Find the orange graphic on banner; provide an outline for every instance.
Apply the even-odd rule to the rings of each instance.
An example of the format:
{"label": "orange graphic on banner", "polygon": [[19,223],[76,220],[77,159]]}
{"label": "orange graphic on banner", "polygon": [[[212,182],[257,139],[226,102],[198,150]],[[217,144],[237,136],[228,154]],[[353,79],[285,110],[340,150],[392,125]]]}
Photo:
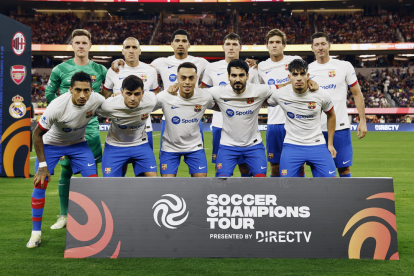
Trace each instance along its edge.
{"label": "orange graphic on banner", "polygon": [[[67,229],[74,238],[80,241],[89,241],[96,237],[100,232],[102,225],[102,219],[100,211],[94,202],[84,195],[76,192],[69,192],[69,199],[76,203],[84,209],[88,217],[88,222],[84,225],[79,224],[69,213],[68,216],[68,220]],[[101,201],[104,210],[106,221],[106,225],[104,233],[100,240],[93,244],[88,246],[66,249],[64,255],[65,258],[84,258],[92,256],[104,250],[109,243],[113,235],[114,227],[113,219],[111,213],[105,203]],[[121,242],[119,241],[116,249],[111,258],[117,258],[120,250]]]}
{"label": "orange graphic on banner", "polygon": [[[5,173],[7,177],[15,177],[14,168],[14,161],[16,153],[20,147],[25,146],[27,147],[27,154],[26,159],[24,162],[24,174],[25,178],[29,178],[30,152],[29,153],[30,145],[30,131],[21,131],[13,136],[6,145],[4,150],[3,163]],[[30,119],[28,118],[26,119],[22,119],[17,121],[8,127],[2,135],[0,143],[3,143],[7,138],[10,135],[17,130],[24,127],[30,127]]]}
{"label": "orange graphic on banner", "polygon": [[[384,224],[374,221],[370,221],[359,226],[352,235],[349,243],[348,254],[350,259],[360,259],[360,256],[363,243],[369,238],[374,238],[376,241],[376,245],[374,255],[374,259],[378,259],[385,260],[387,254],[391,244],[391,234],[389,229]],[[342,235],[343,236],[356,224],[360,221],[368,217],[377,217],[382,219],[388,223],[397,232],[396,219],[395,214],[385,209],[373,207],[375,208],[366,208],[353,215],[346,225]],[[374,199],[385,199],[394,200],[394,193],[381,193],[373,195],[367,198],[367,200]],[[398,260],[399,258],[398,251],[390,257],[390,260]]]}

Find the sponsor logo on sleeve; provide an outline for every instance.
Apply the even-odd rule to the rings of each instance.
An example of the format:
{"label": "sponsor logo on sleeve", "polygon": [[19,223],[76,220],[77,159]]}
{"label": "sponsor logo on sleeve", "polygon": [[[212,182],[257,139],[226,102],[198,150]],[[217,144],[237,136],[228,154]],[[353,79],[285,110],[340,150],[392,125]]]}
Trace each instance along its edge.
{"label": "sponsor logo on sleeve", "polygon": [[12,98],[13,103],[11,104],[9,108],[9,112],[12,117],[16,119],[19,119],[25,116],[26,112],[26,107],[24,103],[23,104],[24,98],[19,95],[16,95],[16,96]]}
{"label": "sponsor logo on sleeve", "polygon": [[14,53],[18,56],[22,55],[24,52],[26,48],[26,41],[25,37],[22,32],[18,32],[13,36],[12,43],[12,48]]}
{"label": "sponsor logo on sleeve", "polygon": [[26,69],[26,67],[22,65],[15,65],[11,67],[11,72],[10,70],[11,77],[14,83],[15,83],[18,85],[20,85],[25,79],[27,74]]}

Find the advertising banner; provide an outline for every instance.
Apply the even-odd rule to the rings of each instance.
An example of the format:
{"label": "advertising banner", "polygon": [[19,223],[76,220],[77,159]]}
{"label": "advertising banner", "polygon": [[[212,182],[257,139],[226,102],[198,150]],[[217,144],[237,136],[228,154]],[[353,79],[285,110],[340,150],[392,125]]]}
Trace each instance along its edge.
{"label": "advertising banner", "polygon": [[29,177],[30,154],[29,149],[30,149],[31,99],[31,29],[17,21],[0,14],[0,24],[7,27],[3,28],[0,37],[0,177]]}
{"label": "advertising banner", "polygon": [[66,239],[65,258],[125,258],[148,257],[179,258],[336,258],[398,260],[397,228],[395,212],[393,182],[390,178],[206,178],[72,178]]}

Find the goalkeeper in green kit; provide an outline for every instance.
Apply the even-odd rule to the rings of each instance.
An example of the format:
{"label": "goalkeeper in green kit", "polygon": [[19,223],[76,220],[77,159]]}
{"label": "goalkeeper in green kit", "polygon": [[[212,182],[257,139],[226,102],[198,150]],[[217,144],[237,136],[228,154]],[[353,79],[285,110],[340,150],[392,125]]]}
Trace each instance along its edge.
{"label": "goalkeeper in green kit", "polygon": [[[98,64],[90,60],[88,56],[91,45],[91,34],[86,30],[78,29],[72,32],[72,45],[74,52],[74,58],[64,62],[53,68],[45,93],[46,98],[49,103],[57,97],[56,93],[60,87],[60,95],[67,93],[70,86],[72,76],[78,72],[83,71],[91,76],[93,92],[99,93],[100,87],[106,76],[107,70],[104,66]],[[70,179],[73,174],[70,161],[66,156],[63,156],[59,162],[61,165],[61,174],[58,185],[60,204],[60,214],[56,223],[50,229],[60,229],[66,226],[67,219],[69,195]],[[96,116],[87,125],[85,138],[95,158],[95,164],[102,162],[102,149],[99,130],[99,124]]]}

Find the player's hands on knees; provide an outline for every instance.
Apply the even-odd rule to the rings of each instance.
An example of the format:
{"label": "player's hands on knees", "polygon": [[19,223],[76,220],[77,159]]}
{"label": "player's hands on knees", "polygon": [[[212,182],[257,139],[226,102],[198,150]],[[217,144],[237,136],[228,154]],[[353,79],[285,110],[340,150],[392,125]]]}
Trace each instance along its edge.
{"label": "player's hands on knees", "polygon": [[179,85],[178,84],[174,84],[170,86],[169,87],[167,90],[168,93],[176,96],[179,89]]}
{"label": "player's hands on knees", "polygon": [[308,86],[310,91],[313,92],[317,91],[319,89],[319,85],[314,81],[310,79],[308,79],[307,82]]}
{"label": "player's hands on knees", "polygon": [[118,60],[113,61],[111,65],[111,69],[116,73],[119,73],[119,67],[123,67],[125,64],[124,60],[120,59],[116,59]]}
{"label": "player's hands on knees", "polygon": [[333,145],[328,145],[328,149],[330,152],[333,158],[336,158],[337,152],[334,147]]}
{"label": "player's hands on knees", "polygon": [[51,176],[46,166],[41,168],[39,168],[35,176],[34,177],[34,185],[35,187],[39,187],[39,184],[41,189],[44,189],[45,185],[44,186],[46,177],[48,182],[52,181],[51,180]]}
{"label": "player's hands on knees", "polygon": [[256,68],[258,67],[257,62],[255,59],[248,59],[244,60],[248,63],[249,68],[257,69]]}
{"label": "player's hands on knees", "polygon": [[121,92],[117,92],[117,93],[111,95],[111,97],[115,97],[122,94]]}
{"label": "player's hands on knees", "polygon": [[357,133],[358,139],[364,138],[366,136],[367,130],[367,126],[365,122],[360,122],[357,129]]}

